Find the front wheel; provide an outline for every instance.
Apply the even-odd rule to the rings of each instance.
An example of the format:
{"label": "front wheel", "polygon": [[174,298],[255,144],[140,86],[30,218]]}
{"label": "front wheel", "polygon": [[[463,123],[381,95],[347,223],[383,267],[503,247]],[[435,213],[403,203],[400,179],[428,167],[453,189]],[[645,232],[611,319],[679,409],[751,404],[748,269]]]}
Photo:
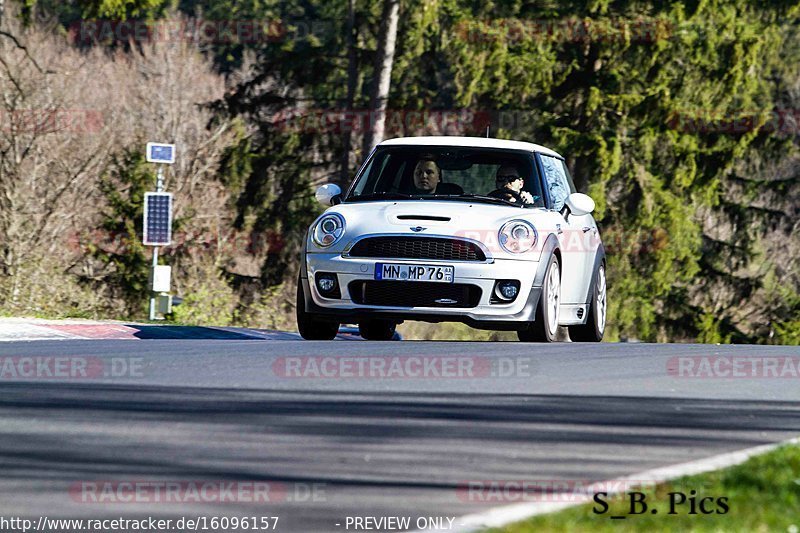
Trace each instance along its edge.
{"label": "front wheel", "polygon": [[394,336],[396,327],[396,323],[386,320],[382,320],[377,319],[373,320],[369,320],[359,323],[359,333],[361,337],[367,340],[392,340]]}
{"label": "front wheel", "polygon": [[556,340],[559,318],[560,294],[560,267],[557,256],[553,255],[550,259],[543,284],[541,298],[536,311],[535,321],[517,332],[519,340],[525,342],[552,342]]}
{"label": "front wheel", "polygon": [[297,288],[296,311],[296,318],[298,330],[303,339],[310,340],[333,340],[338,333],[339,323],[319,319],[315,315],[307,313],[305,309],[305,300],[303,290],[302,280],[298,276]]}
{"label": "front wheel", "polygon": [[575,342],[598,342],[602,341],[606,322],[607,304],[607,295],[605,271],[605,267],[602,263],[595,274],[594,286],[586,324],[573,326],[569,326],[570,339]]}

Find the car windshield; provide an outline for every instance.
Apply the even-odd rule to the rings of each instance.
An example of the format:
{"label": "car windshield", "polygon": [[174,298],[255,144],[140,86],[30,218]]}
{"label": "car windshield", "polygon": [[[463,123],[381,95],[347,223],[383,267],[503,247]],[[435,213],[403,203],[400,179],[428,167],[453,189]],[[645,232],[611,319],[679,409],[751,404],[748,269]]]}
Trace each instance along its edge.
{"label": "car windshield", "polygon": [[377,149],[358,178],[345,201],[398,200],[440,199],[458,201],[482,202],[521,207],[545,207],[540,184],[536,171],[533,154],[521,151],[483,148],[428,146],[388,146]]}

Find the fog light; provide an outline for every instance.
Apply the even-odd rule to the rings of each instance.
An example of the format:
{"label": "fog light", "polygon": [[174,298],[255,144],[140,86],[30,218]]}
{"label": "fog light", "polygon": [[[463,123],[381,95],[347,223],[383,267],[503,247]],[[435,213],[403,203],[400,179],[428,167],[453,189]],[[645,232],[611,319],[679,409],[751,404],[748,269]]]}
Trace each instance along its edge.
{"label": "fog light", "polygon": [[322,295],[330,297],[338,297],[338,281],[335,273],[316,273],[316,284],[319,291]]}
{"label": "fog light", "polygon": [[502,280],[497,282],[494,293],[497,299],[503,301],[511,301],[515,299],[519,292],[520,285],[518,281],[514,280]]}
{"label": "fog light", "polygon": [[517,287],[513,284],[509,282],[504,282],[499,285],[499,289],[502,297],[510,300],[516,297],[518,291]]}

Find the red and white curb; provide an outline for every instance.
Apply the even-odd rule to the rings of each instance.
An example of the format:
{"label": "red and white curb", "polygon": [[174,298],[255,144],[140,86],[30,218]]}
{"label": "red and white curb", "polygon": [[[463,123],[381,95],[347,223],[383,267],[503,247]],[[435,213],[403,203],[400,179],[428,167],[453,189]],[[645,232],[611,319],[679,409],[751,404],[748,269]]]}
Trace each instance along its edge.
{"label": "red and white curb", "polygon": [[[40,322],[24,321],[13,319],[2,319],[0,322],[0,341],[12,342],[17,341],[52,340],[66,340],[87,338],[74,333],[74,332],[55,327]],[[75,327],[74,323],[68,326]]]}
{"label": "red and white curb", "polygon": [[[170,324],[145,324],[80,320],[51,320],[27,318],[0,318],[0,342],[67,340],[123,340],[162,339],[188,339],[197,338],[201,339],[278,340],[302,340],[298,333],[260,329],[233,327],[207,327],[181,326]],[[362,340],[359,336],[342,334],[338,336],[337,340]],[[158,335],[158,328],[164,328],[175,335]]]}
{"label": "red and white curb", "polygon": [[[490,528],[497,528],[529,519],[536,516],[555,512],[592,501],[594,493],[598,491],[606,492],[609,496],[621,493],[646,480],[649,485],[659,484],[687,476],[691,476],[742,464],[752,457],[770,452],[782,446],[800,444],[800,437],[785,441],[754,447],[718,455],[694,461],[653,469],[607,481],[601,481],[588,486],[579,494],[569,493],[560,501],[528,502],[492,508],[483,512],[461,516],[454,520],[451,532],[464,533],[480,532]],[[433,529],[415,531],[415,533],[424,533],[436,531]],[[621,487],[617,491],[614,487]]]}
{"label": "red and white curb", "polygon": [[[110,322],[67,320],[61,321],[36,319],[0,318],[0,342],[59,340],[141,340],[139,335],[144,327],[162,327],[158,325],[129,324]],[[269,336],[256,331],[250,333],[246,330],[241,330],[237,328],[213,328],[225,332],[234,332],[257,339],[269,338]]]}

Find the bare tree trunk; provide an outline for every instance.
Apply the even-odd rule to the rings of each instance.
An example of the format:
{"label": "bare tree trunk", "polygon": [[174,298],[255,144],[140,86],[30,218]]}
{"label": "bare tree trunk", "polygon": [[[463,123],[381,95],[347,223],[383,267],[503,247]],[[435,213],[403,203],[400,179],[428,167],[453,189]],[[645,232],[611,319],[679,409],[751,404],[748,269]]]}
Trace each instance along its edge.
{"label": "bare tree trunk", "polygon": [[[345,112],[349,113],[353,111],[358,72],[357,67],[356,44],[355,15],[355,0],[348,0],[347,37],[348,61],[348,66],[347,93],[345,105]],[[350,155],[352,147],[352,130],[349,128],[344,131],[342,151],[338,181],[338,185],[343,188],[348,184],[350,167]],[[350,123],[346,119],[345,123]]]}
{"label": "bare tree trunk", "polygon": [[376,54],[376,59],[368,127],[365,133],[364,144],[364,157],[384,138],[387,102],[391,79],[391,73],[393,64],[399,15],[399,0],[384,0],[383,10]]}

